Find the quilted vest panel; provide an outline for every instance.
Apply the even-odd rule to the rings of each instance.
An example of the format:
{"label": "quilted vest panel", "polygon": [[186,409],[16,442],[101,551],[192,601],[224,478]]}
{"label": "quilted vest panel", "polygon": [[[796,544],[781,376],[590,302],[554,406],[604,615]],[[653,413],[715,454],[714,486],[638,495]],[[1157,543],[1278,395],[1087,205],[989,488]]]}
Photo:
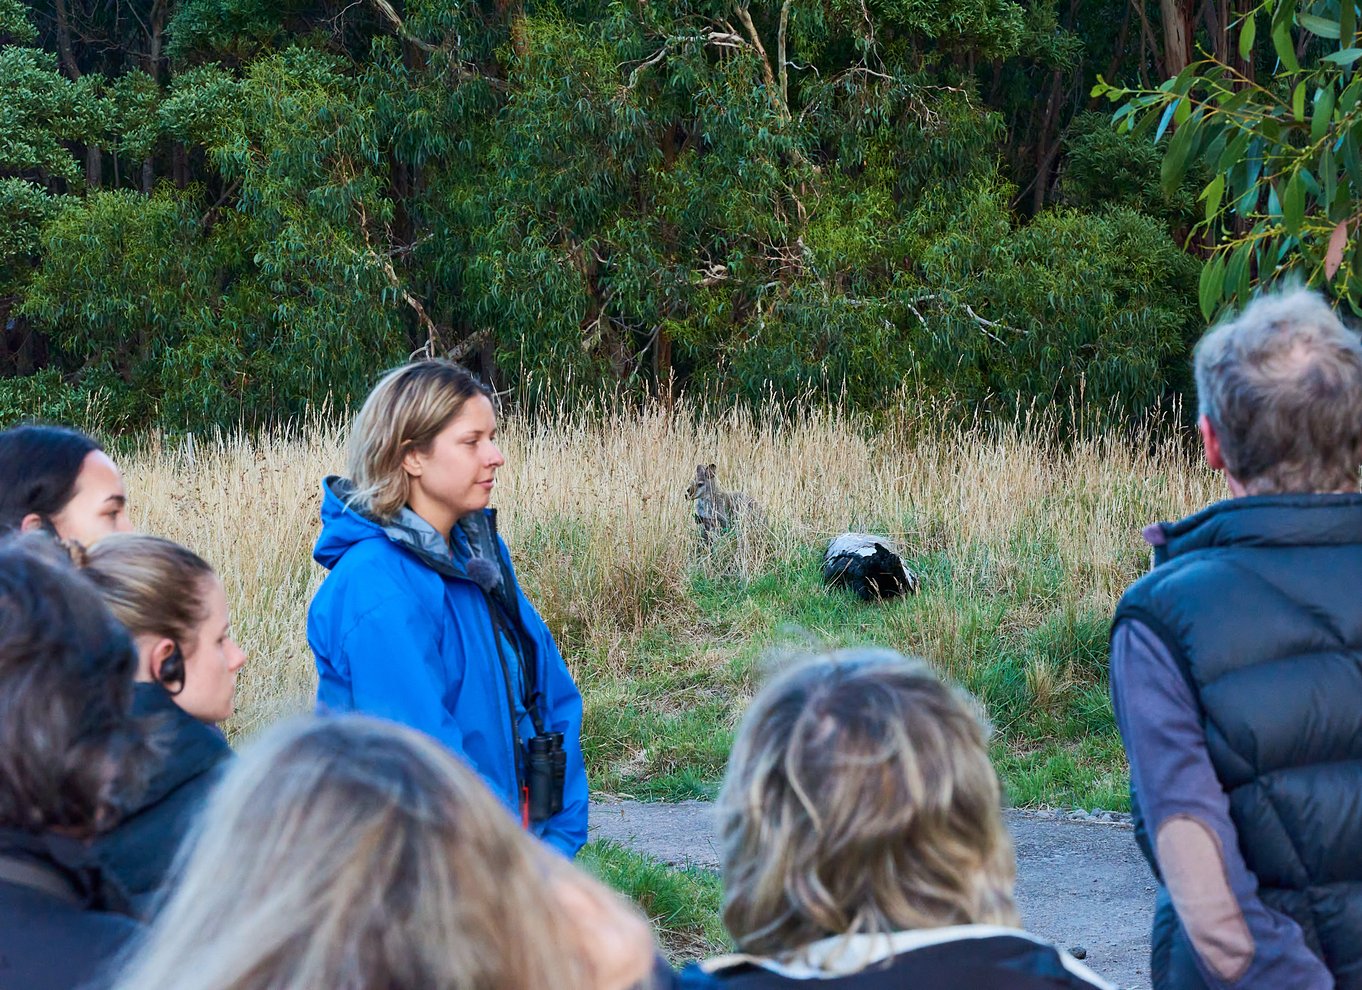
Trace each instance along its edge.
{"label": "quilted vest panel", "polygon": [[1229,801],[1242,853],[1259,880],[1263,901],[1295,919],[1342,987],[1362,988],[1362,495],[1280,495],[1233,499],[1161,529],[1166,542],[1155,550],[1155,568],[1126,591],[1114,619],[1135,618],[1152,627],[1177,659],[1199,704],[1210,757]]}

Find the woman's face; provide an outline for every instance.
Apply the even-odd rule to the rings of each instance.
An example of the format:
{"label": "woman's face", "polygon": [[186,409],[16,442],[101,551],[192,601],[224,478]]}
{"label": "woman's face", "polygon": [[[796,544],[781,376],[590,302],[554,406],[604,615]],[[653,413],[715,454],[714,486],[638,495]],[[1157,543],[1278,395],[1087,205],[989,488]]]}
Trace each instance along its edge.
{"label": "woman's face", "polygon": [[[49,518],[51,525],[61,539],[76,542],[88,547],[103,537],[116,532],[129,532],[132,528],[126,509],[126,490],[119,470],[105,452],[96,450],[86,455],[76,479],[73,495],[63,508]],[[24,530],[40,528],[42,520],[37,514],[32,514],[23,521]]]}
{"label": "woman's face", "polygon": [[506,462],[496,443],[496,417],[490,400],[479,394],[467,400],[459,413],[436,435],[427,452],[409,451],[402,464],[410,477],[411,490],[409,501],[412,509],[445,534],[460,517],[488,507],[495,484],[495,471]]}
{"label": "woman's face", "polygon": [[214,723],[225,721],[234,712],[234,700],[237,674],[246,662],[246,655],[230,636],[228,604],[222,584],[214,574],[203,578],[204,603],[207,608],[207,616],[196,631],[192,642],[179,644],[184,655],[185,676],[184,687],[173,699],[184,711],[203,722]]}

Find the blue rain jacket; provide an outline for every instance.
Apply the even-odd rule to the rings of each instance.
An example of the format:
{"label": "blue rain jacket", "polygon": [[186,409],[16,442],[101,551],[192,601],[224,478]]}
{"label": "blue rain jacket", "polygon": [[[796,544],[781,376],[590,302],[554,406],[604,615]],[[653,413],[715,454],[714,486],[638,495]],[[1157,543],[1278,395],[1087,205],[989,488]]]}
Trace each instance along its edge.
{"label": "blue rain jacket", "polygon": [[[520,633],[531,645],[541,698],[538,707],[547,731],[563,732],[567,763],[562,812],[531,827],[545,841],[571,858],[587,840],[588,784],[580,747],[582,698],[547,627],[517,585],[506,546],[496,534],[494,509],[485,510],[462,519],[452,535],[452,549],[434,529],[407,509],[387,527],[343,504],[350,482],[332,477],[323,482],[322,528],[313,557],[330,572],[309,605],[308,638],[319,673],[317,705],[320,713],[359,712],[400,722],[436,738],[464,758],[519,820],[521,803],[517,788],[517,756],[510,724],[514,706],[517,736],[527,741],[536,731],[523,703],[516,646],[495,628],[487,595],[470,577],[466,566],[474,556],[497,561],[519,604]],[[498,637],[514,683],[509,688],[498,652]]]}

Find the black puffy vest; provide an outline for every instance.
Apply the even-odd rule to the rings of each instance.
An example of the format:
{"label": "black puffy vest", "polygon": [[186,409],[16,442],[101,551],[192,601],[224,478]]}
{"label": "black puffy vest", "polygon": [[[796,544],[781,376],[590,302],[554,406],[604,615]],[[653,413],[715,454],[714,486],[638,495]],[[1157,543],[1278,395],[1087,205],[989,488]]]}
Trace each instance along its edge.
{"label": "black puffy vest", "polygon": [[1144,621],[1178,660],[1198,701],[1211,761],[1228,798],[1244,858],[1259,880],[1263,902],[1295,919],[1342,988],[1362,988],[1362,495],[1274,495],[1231,499],[1162,529],[1168,542],[1155,549],[1155,568],[1126,591],[1114,618]]}

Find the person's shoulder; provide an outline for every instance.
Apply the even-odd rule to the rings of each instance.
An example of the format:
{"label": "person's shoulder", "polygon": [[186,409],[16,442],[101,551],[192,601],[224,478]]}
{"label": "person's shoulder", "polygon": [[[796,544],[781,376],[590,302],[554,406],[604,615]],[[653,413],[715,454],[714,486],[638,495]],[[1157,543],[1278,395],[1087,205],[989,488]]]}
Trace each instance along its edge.
{"label": "person's shoulder", "polygon": [[730,983],[730,979],[738,970],[732,967],[718,969],[712,973],[700,963],[692,962],[675,974],[670,985],[678,990],[719,990]]}
{"label": "person's shoulder", "polygon": [[83,985],[101,973],[142,930],[141,924],[125,915],[91,911],[16,885],[0,883],[0,986],[45,990]]}
{"label": "person's shoulder", "polygon": [[331,577],[344,577],[357,572],[366,572],[376,568],[387,570],[399,570],[416,562],[390,539],[380,535],[354,542],[338,558],[331,571]]}
{"label": "person's shoulder", "polygon": [[319,595],[345,600],[358,599],[362,602],[377,602],[385,598],[402,597],[410,598],[413,592],[427,591],[433,594],[442,584],[440,576],[410,553],[385,538],[364,540],[352,546],[336,563],[321,585]]}
{"label": "person's shoulder", "polygon": [[1109,990],[1114,988],[1073,956],[1044,940],[1018,929],[973,925],[927,933],[921,943],[898,954],[891,968],[918,986],[952,986],[952,975],[967,971],[971,974],[970,985],[980,990]]}

